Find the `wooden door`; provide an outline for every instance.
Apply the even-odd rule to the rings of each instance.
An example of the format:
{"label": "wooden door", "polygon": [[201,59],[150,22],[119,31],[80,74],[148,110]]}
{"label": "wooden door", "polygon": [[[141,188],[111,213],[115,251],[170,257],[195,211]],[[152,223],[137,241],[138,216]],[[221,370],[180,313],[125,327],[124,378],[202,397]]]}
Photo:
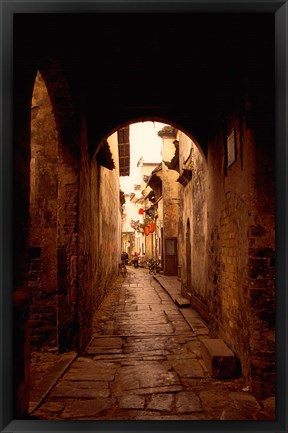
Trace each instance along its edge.
{"label": "wooden door", "polygon": [[177,238],[165,238],[165,246],[164,250],[165,256],[165,263],[164,274],[167,275],[177,275]]}

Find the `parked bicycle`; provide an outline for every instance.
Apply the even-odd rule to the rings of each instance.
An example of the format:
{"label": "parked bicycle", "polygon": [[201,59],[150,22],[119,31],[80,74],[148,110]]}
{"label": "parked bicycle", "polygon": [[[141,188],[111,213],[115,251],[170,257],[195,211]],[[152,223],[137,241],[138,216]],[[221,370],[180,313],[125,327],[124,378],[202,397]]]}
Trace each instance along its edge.
{"label": "parked bicycle", "polygon": [[128,272],[127,271],[126,264],[125,266],[125,261],[121,261],[123,262],[119,263],[119,273],[124,277],[126,277]]}
{"label": "parked bicycle", "polygon": [[149,274],[153,274],[156,275],[156,273],[160,271],[160,261],[157,261],[152,258],[148,261]]}

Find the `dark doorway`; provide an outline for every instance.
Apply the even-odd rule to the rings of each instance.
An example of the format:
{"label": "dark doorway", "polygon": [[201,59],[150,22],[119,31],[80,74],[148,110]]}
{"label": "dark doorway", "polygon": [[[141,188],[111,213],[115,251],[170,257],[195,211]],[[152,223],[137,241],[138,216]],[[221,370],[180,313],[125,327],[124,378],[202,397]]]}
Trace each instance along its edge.
{"label": "dark doorway", "polygon": [[177,275],[177,238],[172,237],[170,238],[165,238],[165,265],[164,274],[167,275]]}

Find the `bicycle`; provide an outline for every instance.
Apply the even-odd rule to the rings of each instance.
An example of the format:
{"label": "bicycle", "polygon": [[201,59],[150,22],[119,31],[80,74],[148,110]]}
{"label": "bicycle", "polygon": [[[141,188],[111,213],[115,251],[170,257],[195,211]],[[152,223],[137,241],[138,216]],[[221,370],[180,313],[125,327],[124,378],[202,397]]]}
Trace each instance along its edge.
{"label": "bicycle", "polygon": [[124,278],[126,277],[128,272],[124,261],[120,263],[119,264],[119,272]]}
{"label": "bicycle", "polygon": [[149,274],[152,274],[156,275],[157,271],[157,267],[158,263],[152,258],[148,261]]}

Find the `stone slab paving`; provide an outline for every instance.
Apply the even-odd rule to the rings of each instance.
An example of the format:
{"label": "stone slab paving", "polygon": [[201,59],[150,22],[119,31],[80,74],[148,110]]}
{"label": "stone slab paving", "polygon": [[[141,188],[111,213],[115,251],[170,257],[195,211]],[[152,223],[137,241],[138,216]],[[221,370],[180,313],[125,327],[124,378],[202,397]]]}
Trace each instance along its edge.
{"label": "stone slab paving", "polygon": [[[201,337],[208,338],[207,328],[195,311],[188,308],[180,309],[159,283],[144,269],[129,269],[126,279],[119,275],[116,287],[108,293],[100,308],[95,314],[93,326],[93,337],[85,352],[74,360],[36,409],[31,414],[34,418],[42,420],[217,420],[236,419],[238,410],[239,419],[273,419],[273,400],[259,402],[248,392],[242,391],[247,388],[243,377],[220,381],[212,378],[203,361],[201,350]],[[173,289],[173,279],[161,281],[169,284],[169,290]],[[182,311],[187,312],[188,320],[183,316]],[[174,287],[174,296],[177,291],[179,284]]]}
{"label": "stone slab paving", "polygon": [[34,363],[33,374],[31,382],[31,397],[29,405],[29,412],[31,413],[36,410],[41,403],[43,399],[55,385],[57,383],[57,379],[63,375],[73,361],[78,356],[74,352],[62,354],[62,356],[54,355],[50,352],[44,353],[37,354],[39,353],[32,354],[32,362]]}

